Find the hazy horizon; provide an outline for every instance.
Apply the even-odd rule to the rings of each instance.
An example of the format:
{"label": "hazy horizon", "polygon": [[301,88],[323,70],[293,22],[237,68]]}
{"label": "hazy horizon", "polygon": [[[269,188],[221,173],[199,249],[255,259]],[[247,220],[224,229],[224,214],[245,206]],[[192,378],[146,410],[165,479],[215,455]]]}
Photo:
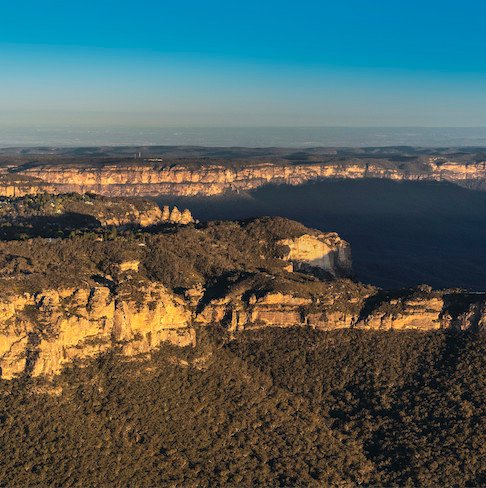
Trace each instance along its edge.
{"label": "hazy horizon", "polygon": [[429,147],[463,147],[486,146],[486,127],[151,127],[126,127],[77,125],[63,126],[17,126],[0,124],[0,148],[45,146],[64,147],[105,146],[219,146],[308,148],[313,147],[353,147],[406,146]]}

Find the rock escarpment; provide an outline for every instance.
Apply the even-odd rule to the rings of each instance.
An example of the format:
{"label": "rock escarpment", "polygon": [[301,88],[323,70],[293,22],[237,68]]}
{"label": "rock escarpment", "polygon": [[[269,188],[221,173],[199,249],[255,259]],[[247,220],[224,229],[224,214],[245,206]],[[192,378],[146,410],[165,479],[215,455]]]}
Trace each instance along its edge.
{"label": "rock escarpment", "polygon": [[190,326],[191,316],[182,299],[176,296],[160,284],[153,283],[142,288],[137,302],[132,296],[115,295],[106,287],[48,290],[41,293],[16,295],[4,297],[0,303],[0,367],[4,380],[23,374],[40,375],[50,375],[58,373],[64,365],[73,361],[90,358],[115,346],[122,354],[130,356],[149,351],[165,340],[180,346],[194,345],[195,332]]}
{"label": "rock escarpment", "polygon": [[165,341],[181,346],[194,346],[198,328],[212,326],[232,333],[261,327],[305,327],[322,330],[353,328],[364,330],[486,330],[486,295],[453,290],[435,291],[427,287],[388,293],[350,280],[351,266],[349,245],[336,234],[319,232],[283,218],[262,218],[239,222],[211,222],[186,226],[125,229],[123,233],[89,232],[55,239],[37,237],[33,239],[0,241],[0,358],[1,378],[8,379],[20,376],[54,375],[72,361],[82,361],[111,350],[127,356],[150,352]]}
{"label": "rock escarpment", "polygon": [[351,252],[349,244],[338,236],[336,233],[315,233],[311,234],[304,234],[298,237],[279,240],[279,244],[286,246],[289,250],[281,257],[292,263],[294,269],[299,270],[309,270],[317,272],[321,271],[329,274],[334,277],[351,275],[352,271]]}
{"label": "rock escarpment", "polygon": [[248,163],[232,166],[225,164],[203,162],[196,166],[182,162],[132,163],[95,165],[85,164],[41,164],[11,168],[4,171],[0,194],[6,196],[20,196],[28,194],[45,192],[56,193],[76,192],[81,193],[92,192],[109,196],[156,196],[169,194],[178,196],[215,195],[230,191],[250,190],[269,183],[296,185],[327,178],[381,178],[395,180],[412,180],[446,181],[480,189],[486,187],[486,161],[467,163],[430,158],[413,167],[391,161],[375,162],[354,160],[334,162],[297,163],[292,164],[265,162]]}
{"label": "rock escarpment", "polygon": [[287,291],[277,291],[271,290],[252,293],[251,290],[237,295],[230,295],[210,301],[196,317],[196,322],[204,325],[219,324],[232,331],[237,331],[265,327],[291,327],[302,326],[325,330],[329,330],[353,327],[357,321],[362,307],[368,295],[372,290],[365,287],[357,287],[349,282],[332,284],[319,295],[309,295],[305,296]]}
{"label": "rock escarpment", "polygon": [[[418,293],[409,289],[407,296],[382,302],[377,308],[367,310],[368,301],[373,300],[372,289],[343,283],[321,296],[301,296],[297,294],[272,291],[229,295],[210,301],[198,309],[198,301],[188,299],[191,291],[186,292],[186,297],[176,295],[159,284],[154,283],[142,288],[136,298],[129,295],[115,295],[106,287],[48,290],[42,293],[5,297],[0,304],[0,366],[3,380],[24,375],[56,375],[67,364],[92,358],[111,349],[127,356],[150,352],[165,341],[183,347],[196,345],[196,328],[218,325],[232,332],[265,327],[307,327],[320,330],[355,328],[366,330],[409,330],[430,331],[442,329],[457,330],[486,330],[486,297],[477,297],[477,301],[457,309],[457,302],[464,298],[460,293],[452,297],[443,292]],[[204,299],[204,290],[199,297]]]}
{"label": "rock escarpment", "polygon": [[86,230],[88,228],[113,226],[117,227],[134,226],[146,227],[164,223],[169,223],[185,225],[194,222],[191,212],[187,209],[181,211],[176,207],[170,208],[166,205],[162,209],[153,202],[138,198],[128,199],[105,197],[88,193],[83,195],[73,193],[56,195],[48,194],[42,194],[11,198],[9,197],[0,198],[0,227],[4,230],[14,227],[25,231],[29,228],[42,228],[45,234],[48,227],[55,228],[61,232],[67,229],[81,228]]}
{"label": "rock escarpment", "polygon": [[[419,289],[403,290],[401,299],[387,298],[376,304],[377,291],[369,287],[355,285],[348,283],[336,283],[325,293],[319,296],[300,296],[295,294],[270,291],[258,296],[249,293],[215,299],[208,303],[196,317],[196,322],[207,325],[217,323],[233,331],[265,327],[292,327],[299,326],[322,330],[353,328],[364,330],[415,330],[419,331],[450,330],[486,330],[486,294],[470,295],[461,292],[449,293],[445,291],[430,291],[425,293]],[[464,305],[463,300],[471,301]]]}

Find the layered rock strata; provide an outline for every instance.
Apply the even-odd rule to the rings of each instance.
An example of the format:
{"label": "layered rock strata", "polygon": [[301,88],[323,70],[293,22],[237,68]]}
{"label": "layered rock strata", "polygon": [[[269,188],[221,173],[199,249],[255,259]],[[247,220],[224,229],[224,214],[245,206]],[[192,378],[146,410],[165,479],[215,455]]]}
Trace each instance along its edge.
{"label": "layered rock strata", "polygon": [[375,300],[370,288],[352,293],[347,292],[314,297],[271,291],[265,292],[232,294],[208,301],[202,308],[197,306],[204,297],[204,289],[188,290],[180,297],[156,282],[141,288],[135,297],[128,295],[113,295],[108,287],[48,290],[42,293],[5,297],[0,303],[0,358],[1,378],[8,379],[26,374],[34,376],[58,374],[65,365],[77,360],[85,360],[114,348],[123,355],[130,356],[149,352],[165,341],[180,346],[195,346],[197,326],[219,325],[232,332],[265,327],[308,327],[321,330],[356,328],[363,330],[407,330],[432,331],[441,329],[456,330],[486,330],[486,296],[479,295],[458,308],[457,303],[464,299],[463,295],[438,292],[417,293],[412,290],[401,298],[387,299],[370,308],[369,301]]}
{"label": "layered rock strata", "polygon": [[[54,375],[71,362],[85,360],[112,349],[128,357],[150,352],[166,341],[179,346],[195,346],[197,327],[216,326],[234,332],[263,327],[306,327],[322,330],[353,328],[364,330],[468,330],[475,331],[486,330],[486,295],[455,290],[435,291],[426,286],[394,292],[384,292],[372,286],[357,283],[348,278],[351,271],[350,246],[335,233],[323,233],[283,218],[262,218],[241,222],[217,222],[186,226],[164,226],[162,232],[126,229],[123,235],[105,236],[91,232],[67,238],[40,238],[0,242],[0,371],[3,379],[27,376]],[[160,211],[170,217],[174,212],[167,208]]]}
{"label": "layered rock strata", "polygon": [[301,271],[323,271],[334,277],[350,276],[352,273],[351,250],[349,244],[338,236],[338,233],[316,233],[315,235],[305,234],[295,238],[283,239],[277,242],[285,247],[289,250],[281,257],[293,264],[293,269]]}
{"label": "layered rock strata", "polygon": [[233,331],[271,326],[284,327],[304,326],[322,330],[330,330],[348,328],[357,328],[363,330],[407,330],[430,331],[442,329],[455,330],[486,330],[486,295],[478,294],[470,304],[461,306],[458,310],[457,304],[465,297],[460,293],[451,295],[444,292],[417,293],[411,289],[404,297],[388,299],[373,307],[369,307],[369,301],[373,301],[373,295],[368,295],[369,291],[363,289],[361,293],[329,295],[325,297],[303,297],[277,292],[269,292],[260,296],[243,294],[215,299],[208,303],[196,317],[196,322],[203,324],[219,324]]}
{"label": "layered rock strata", "polygon": [[0,224],[7,222],[14,224],[28,221],[32,222],[40,218],[60,218],[65,217],[65,225],[69,225],[78,217],[91,218],[102,226],[116,226],[137,225],[145,227],[162,223],[188,224],[194,222],[191,212],[187,209],[181,211],[176,207],[165,206],[161,208],[154,202],[137,198],[131,199],[106,197],[93,194],[83,194],[70,193],[66,194],[40,194],[23,197],[6,197],[0,200]]}
{"label": "layered rock strata", "polygon": [[381,178],[395,180],[412,180],[447,181],[470,187],[481,189],[486,188],[486,162],[462,163],[451,161],[438,161],[434,157],[420,164],[418,168],[409,168],[401,164],[388,161],[384,164],[365,162],[314,163],[310,164],[249,163],[233,167],[216,163],[200,163],[199,167],[182,163],[107,164],[100,166],[81,165],[43,164],[26,167],[10,168],[0,187],[0,195],[15,196],[44,192],[57,193],[76,192],[81,193],[92,192],[109,196],[143,196],[176,195],[180,196],[215,195],[230,191],[250,190],[269,183],[296,185],[310,181],[328,178],[345,178],[349,179],[372,178]]}
{"label": "layered rock strata", "polygon": [[1,377],[7,379],[24,374],[36,376],[57,374],[66,363],[93,357],[115,346],[122,354],[130,356],[150,351],[165,341],[181,346],[194,345],[195,333],[191,325],[191,314],[182,299],[176,296],[160,284],[154,283],[143,288],[137,302],[130,296],[114,296],[108,287],[48,290],[42,293],[5,297],[0,301],[0,359]]}

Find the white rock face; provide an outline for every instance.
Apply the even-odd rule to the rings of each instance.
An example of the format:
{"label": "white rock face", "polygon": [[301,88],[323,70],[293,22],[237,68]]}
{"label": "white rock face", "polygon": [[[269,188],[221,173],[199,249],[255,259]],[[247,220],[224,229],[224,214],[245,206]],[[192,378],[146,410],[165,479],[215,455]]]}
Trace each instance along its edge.
{"label": "white rock face", "polygon": [[296,238],[280,240],[279,243],[288,247],[290,251],[282,258],[292,262],[295,270],[309,268],[315,268],[320,269],[328,273],[334,277],[345,277],[350,275],[352,271],[350,244],[339,237],[336,233],[324,233],[315,235],[305,234]]}

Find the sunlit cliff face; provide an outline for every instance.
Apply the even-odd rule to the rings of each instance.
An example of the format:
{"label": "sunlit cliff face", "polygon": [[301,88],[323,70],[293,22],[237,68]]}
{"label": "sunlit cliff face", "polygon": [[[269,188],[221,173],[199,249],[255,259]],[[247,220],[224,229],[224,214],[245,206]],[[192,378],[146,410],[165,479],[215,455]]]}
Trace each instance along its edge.
{"label": "sunlit cliff face", "polygon": [[[390,293],[352,280],[351,246],[335,232],[322,232],[281,217],[265,217],[240,221],[194,222],[189,211],[183,212],[138,199],[122,199],[70,194],[66,195],[43,195],[1,200],[0,221],[7,229],[27,218],[67,214],[69,223],[76,211],[95,218],[97,226],[81,221],[71,237],[38,237],[34,223],[30,228],[34,236],[2,238],[0,242],[0,369],[2,379],[58,374],[66,364],[90,359],[110,350],[129,357],[149,353],[165,342],[184,347],[197,345],[198,329],[214,326],[230,332],[267,327],[303,327],[322,330],[357,328],[365,330],[416,330],[429,331],[438,329],[479,330],[486,328],[486,300],[484,294],[436,291],[426,286]],[[119,234],[106,229],[106,225],[121,229]],[[159,224],[146,230],[143,225]]]}
{"label": "sunlit cliff face", "polygon": [[[300,273],[295,278],[300,285],[294,288],[284,283],[292,283],[293,269],[311,263],[311,267],[302,270],[315,272],[317,266],[333,277],[348,271],[349,245],[333,233],[315,236],[311,234],[285,240],[286,253],[281,259],[291,259],[293,266],[285,269],[282,291],[278,291],[272,283],[269,288],[255,287],[251,277],[226,290],[221,297],[213,298],[214,292],[200,285],[176,293],[157,282],[140,281],[138,273],[141,262],[134,260],[119,263],[116,281],[106,286],[48,289],[37,293],[13,292],[3,297],[0,303],[0,369],[3,380],[22,376],[51,376],[57,374],[70,362],[87,360],[111,349],[128,357],[149,353],[166,341],[180,347],[197,346],[197,328],[217,325],[231,332],[266,327],[303,327],[321,330],[356,328],[364,330],[410,330],[431,331],[441,329],[466,330],[486,330],[486,298],[482,295],[464,298],[459,292],[455,295],[434,291],[429,287],[420,287],[416,290],[406,290],[398,295],[382,296],[376,288],[355,283],[348,279],[336,278],[323,282],[313,278],[306,281]],[[283,277],[264,275],[269,282]]]}
{"label": "sunlit cliff face", "polygon": [[299,270],[308,267],[321,269],[336,277],[336,270],[350,274],[352,268],[350,247],[348,243],[340,238],[337,234],[329,233],[325,235],[308,235],[306,234],[294,239],[284,239],[278,242],[285,246],[290,250],[282,258],[294,263],[295,269]]}
{"label": "sunlit cliff face", "polygon": [[486,162],[462,164],[450,162],[440,164],[430,160],[419,170],[410,170],[397,164],[359,163],[331,163],[297,164],[291,165],[264,163],[247,164],[238,168],[231,168],[216,164],[205,164],[196,169],[191,168],[183,164],[154,165],[150,164],[130,165],[107,165],[100,167],[81,166],[41,165],[15,172],[0,188],[0,195],[17,196],[47,191],[56,193],[75,192],[83,193],[92,192],[109,196],[157,196],[167,194],[179,196],[214,195],[237,190],[250,190],[269,183],[296,185],[311,181],[329,178],[381,178],[395,180],[425,180],[454,182],[466,186],[482,188],[486,181]]}
{"label": "sunlit cliff face", "polygon": [[38,294],[25,294],[4,299],[0,305],[0,318],[3,328],[0,338],[0,364],[3,379],[9,379],[20,374],[49,375],[58,373],[66,363],[92,357],[117,345],[122,354],[131,355],[146,352],[166,341],[182,346],[192,345],[195,339],[194,330],[189,328],[191,315],[181,299],[175,296],[161,285],[153,284],[142,289],[143,298],[138,304],[132,297],[114,296],[107,287],[75,289],[47,290]]}
{"label": "sunlit cliff face", "polygon": [[3,380],[22,375],[56,375],[66,365],[75,360],[85,360],[112,349],[127,357],[150,352],[165,341],[181,347],[196,346],[197,327],[219,325],[232,332],[265,327],[307,327],[320,330],[355,328],[366,330],[408,330],[431,331],[441,329],[468,330],[486,330],[486,301],[480,297],[460,314],[452,315],[443,293],[429,291],[385,300],[374,308],[367,309],[366,304],[377,292],[370,288],[331,289],[325,297],[303,297],[291,292],[241,293],[210,300],[201,308],[196,307],[204,294],[204,289],[195,301],[189,289],[184,297],[178,296],[158,283],[145,285],[138,297],[115,295],[106,287],[50,290],[34,295],[24,294],[3,299],[0,305],[0,322],[2,326],[0,337],[0,366]]}

